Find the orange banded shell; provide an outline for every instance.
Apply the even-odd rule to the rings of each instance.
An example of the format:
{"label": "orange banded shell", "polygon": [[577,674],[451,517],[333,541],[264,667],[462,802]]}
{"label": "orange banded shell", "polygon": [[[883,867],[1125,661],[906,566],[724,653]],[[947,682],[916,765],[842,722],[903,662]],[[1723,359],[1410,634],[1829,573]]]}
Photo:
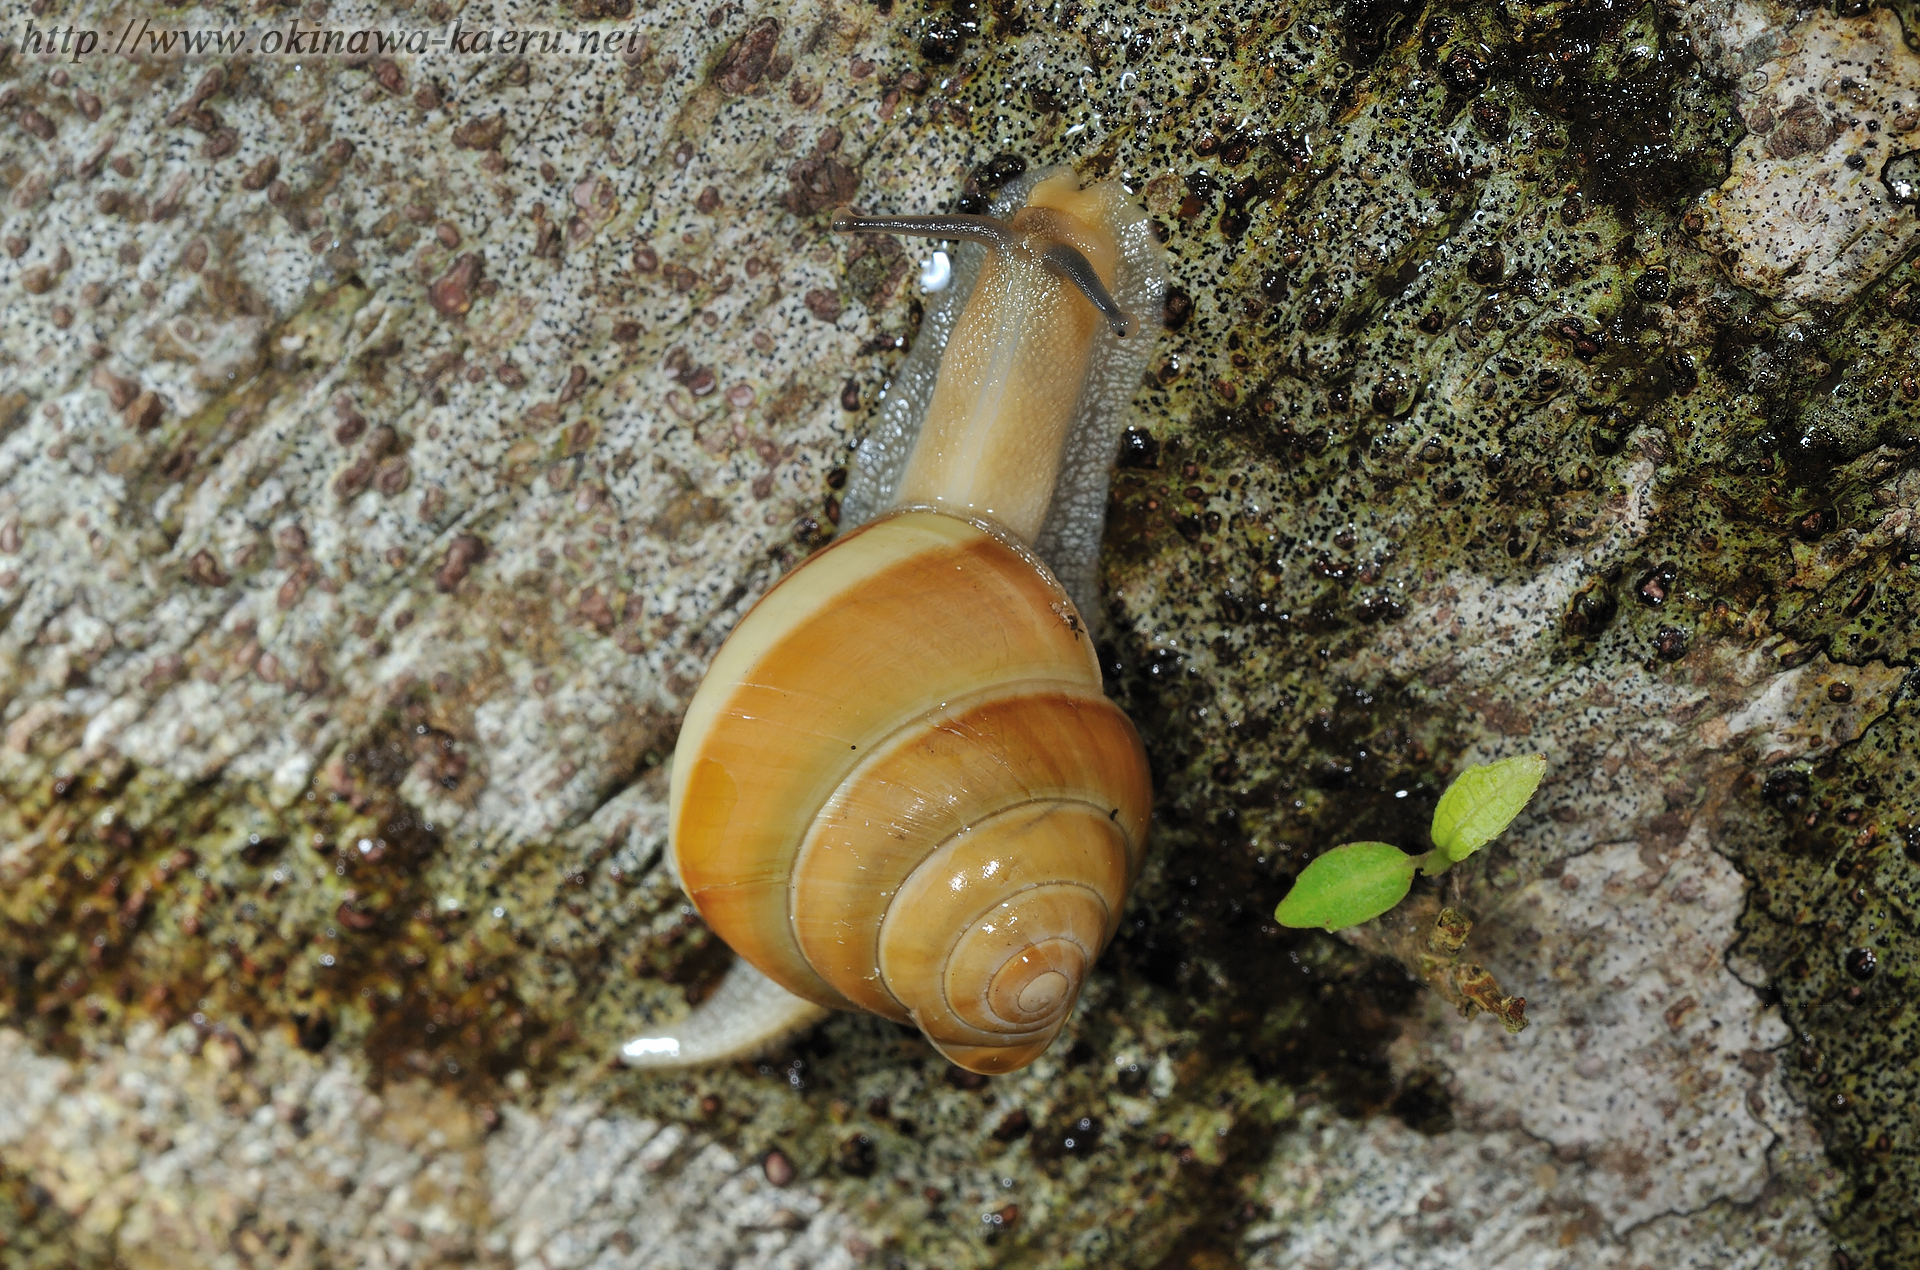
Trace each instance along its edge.
{"label": "orange banded shell", "polygon": [[954,1062],[980,1073],[1013,1071],[1038,1057],[1062,1027],[1096,958],[1115,932],[1128,888],[1141,865],[1152,797],[1145,756],[1131,723],[1103,694],[1096,656],[1070,599],[1031,554],[970,520],[920,509],[885,517],[843,537],[774,587],[743,619],[715,660],[686,714],[671,783],[671,833],[682,884],[705,920],[737,953],[794,994],[828,1007],[865,1010],[917,1026]]}

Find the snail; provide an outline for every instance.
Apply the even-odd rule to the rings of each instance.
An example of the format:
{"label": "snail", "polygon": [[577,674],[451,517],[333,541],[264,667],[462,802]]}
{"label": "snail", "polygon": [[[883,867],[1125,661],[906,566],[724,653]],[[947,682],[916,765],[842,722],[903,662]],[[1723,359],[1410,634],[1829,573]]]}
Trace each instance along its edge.
{"label": "snail", "polygon": [[686,895],[740,958],[714,994],[674,1031],[635,1038],[621,1052],[632,1066],[685,1066],[749,1056],[834,1009],[860,1009],[917,1026],[952,1063],[988,1075],[1015,1070],[1039,1057],[1067,1021],[1094,961],[1116,932],[1128,888],[1142,865],[1152,797],[1145,754],[1128,718],[1106,698],[1086,622],[1118,422],[1150,351],[1134,314],[1157,313],[1165,274],[1147,219],[1112,183],[1082,188],[1070,172],[1050,172],[1010,185],[987,216],[835,217],[835,231],[962,239],[950,293],[933,307],[857,460],[845,507],[852,528],[778,582],[737,624],[689,705],[672,764],[669,813],[672,856]]}

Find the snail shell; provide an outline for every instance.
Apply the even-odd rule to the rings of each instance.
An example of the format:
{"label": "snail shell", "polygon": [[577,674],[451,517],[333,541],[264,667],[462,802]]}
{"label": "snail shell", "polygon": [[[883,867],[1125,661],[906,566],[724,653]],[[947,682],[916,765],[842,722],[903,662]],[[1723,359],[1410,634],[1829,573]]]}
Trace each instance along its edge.
{"label": "snail shell", "polygon": [[[905,375],[924,417],[862,458],[861,493],[877,518],[847,533],[779,582],[736,626],[691,702],[676,750],[669,800],[673,856],[683,887],[705,920],[743,959],[711,1000],[675,1035],[637,1038],[622,1052],[637,1066],[736,1058],[831,1009],[859,1009],[915,1025],[954,1063],[983,1074],[1017,1070],[1041,1054],[1066,1022],[1093,964],[1113,934],[1143,857],[1152,795],[1146,759],[1133,725],[1104,695],[1093,645],[1073,599],[1027,541],[1073,542],[1091,579],[1088,533],[1060,535],[1057,496],[1065,488],[1083,521],[1092,488],[1094,550],[1117,427],[1113,420],[1138,377],[1146,340],[1129,340],[1128,302],[1158,301],[1159,259],[1141,215],[1109,186],[1083,191],[1070,176],[1045,174],[1014,192],[1027,204],[1005,224],[985,218],[837,219],[836,229],[978,237],[990,250],[960,262],[972,282],[963,306],[936,318],[938,375]],[[758,1024],[712,1017],[722,1009],[755,1011]]]}
{"label": "snail shell", "polygon": [[796,995],[826,1007],[864,1010],[918,1026],[953,1062],[995,1073],[1022,1066],[1045,1049],[1069,1015],[1088,970],[1115,931],[1127,889],[1141,863],[1152,794],[1144,755],[1131,723],[1104,697],[1095,657],[1066,593],[1031,555],[976,523],[940,513],[909,510],[855,531],[777,585],[735,630],[690,708],[676,755],[671,797],[673,842],[683,886],[709,925],[745,959]]}

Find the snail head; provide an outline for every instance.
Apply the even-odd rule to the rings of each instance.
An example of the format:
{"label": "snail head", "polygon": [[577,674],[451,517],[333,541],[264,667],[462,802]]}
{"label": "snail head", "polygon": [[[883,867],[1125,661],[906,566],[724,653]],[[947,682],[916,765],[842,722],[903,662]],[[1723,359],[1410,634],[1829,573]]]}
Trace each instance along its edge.
{"label": "snail head", "polygon": [[1073,240],[1084,235],[1076,232],[1070,216],[1049,208],[1029,206],[1016,213],[1010,223],[984,215],[862,216],[846,211],[836,213],[831,223],[832,232],[846,234],[895,234],[941,240],[956,239],[977,242],[1002,256],[1029,256],[1048,273],[1080,292],[1104,318],[1115,337],[1127,338],[1137,325],[1113,298],[1085,252]]}

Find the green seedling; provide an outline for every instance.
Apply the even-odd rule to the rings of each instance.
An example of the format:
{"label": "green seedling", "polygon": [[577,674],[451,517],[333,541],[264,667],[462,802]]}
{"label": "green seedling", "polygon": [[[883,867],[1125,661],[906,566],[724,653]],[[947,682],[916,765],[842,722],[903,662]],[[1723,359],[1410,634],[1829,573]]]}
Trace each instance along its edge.
{"label": "green seedling", "polygon": [[1546,770],[1545,756],[1531,754],[1466,769],[1444,792],[1436,808],[1430,829],[1433,849],[1415,857],[1388,843],[1360,842],[1339,845],[1309,863],[1274,914],[1281,925],[1297,928],[1319,927],[1332,931],[1366,922],[1390,910],[1407,895],[1416,872],[1436,876],[1464,860],[1505,829],[1534,796]]}

